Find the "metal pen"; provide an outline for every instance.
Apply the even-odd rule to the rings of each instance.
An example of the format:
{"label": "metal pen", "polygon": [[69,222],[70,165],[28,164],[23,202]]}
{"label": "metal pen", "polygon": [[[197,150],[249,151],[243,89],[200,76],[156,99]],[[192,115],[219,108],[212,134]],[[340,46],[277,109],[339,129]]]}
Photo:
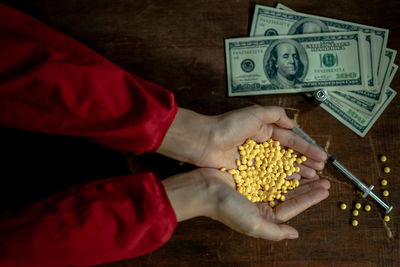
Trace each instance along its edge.
{"label": "metal pen", "polygon": [[[385,209],[387,214],[392,210],[393,206],[388,205],[376,195],[372,192],[372,191],[374,187],[372,184],[370,187],[367,186],[361,181],[338,161],[331,155],[328,153],[328,160],[326,160],[330,163],[337,169],[346,177],[356,185],[360,190],[364,192],[363,197],[364,198],[365,198],[369,195]],[[318,145],[315,140],[314,140],[309,136],[300,128],[296,126],[291,130],[294,132],[310,143],[317,146],[326,152],[325,149]]]}

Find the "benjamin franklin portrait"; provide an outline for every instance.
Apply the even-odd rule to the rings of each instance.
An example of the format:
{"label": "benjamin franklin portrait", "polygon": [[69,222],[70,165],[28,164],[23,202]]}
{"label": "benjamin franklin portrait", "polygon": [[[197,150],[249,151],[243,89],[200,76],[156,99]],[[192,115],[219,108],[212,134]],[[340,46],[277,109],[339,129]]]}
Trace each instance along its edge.
{"label": "benjamin franklin portrait", "polygon": [[268,79],[271,83],[271,88],[278,89],[292,88],[301,87],[301,84],[306,74],[307,70],[308,62],[306,53],[303,47],[295,41],[290,39],[282,39],[284,40],[279,40],[272,44],[266,51],[264,59],[265,73]]}
{"label": "benjamin franklin portrait", "polygon": [[311,18],[305,18],[298,21],[294,24],[292,26],[288,31],[288,35],[300,34],[315,33],[328,32],[330,31],[326,24],[325,24],[321,21],[317,19]]}

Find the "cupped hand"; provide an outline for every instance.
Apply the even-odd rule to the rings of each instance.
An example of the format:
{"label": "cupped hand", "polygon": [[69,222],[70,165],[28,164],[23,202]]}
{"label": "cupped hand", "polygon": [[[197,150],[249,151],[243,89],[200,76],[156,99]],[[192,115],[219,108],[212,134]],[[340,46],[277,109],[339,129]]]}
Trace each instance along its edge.
{"label": "cupped hand", "polygon": [[212,168],[201,168],[187,173],[178,175],[167,179],[163,181],[172,205],[177,215],[178,222],[198,216],[207,216],[223,223],[229,227],[241,233],[254,237],[277,241],[284,239],[292,239],[297,238],[299,234],[295,228],[286,224],[286,222],[300,213],[328,197],[330,185],[329,181],[321,179],[304,184],[297,188],[285,194],[286,200],[273,208],[266,203],[252,203],[245,197],[235,190],[235,184],[231,175]]}
{"label": "cupped hand", "polygon": [[310,179],[317,179],[316,170],[322,170],[327,157],[326,153],[317,147],[309,143],[299,136],[290,130],[294,125],[293,121],[288,118],[283,108],[272,106],[263,107],[258,105],[236,110],[215,116],[214,121],[209,131],[206,145],[201,156],[195,164],[201,167],[209,167],[218,168],[222,167],[231,168],[236,168],[235,160],[240,158],[237,147],[242,144],[248,139],[252,139],[259,143],[266,141],[271,138],[280,141],[281,145],[291,148],[298,153],[306,156],[309,159],[301,165],[301,173],[294,178],[300,178],[300,176]]}
{"label": "cupped hand", "polygon": [[293,239],[298,237],[298,233],[296,229],[284,223],[310,207],[318,203],[328,197],[330,185],[329,181],[322,179],[305,184],[285,194],[287,200],[272,208],[266,203],[254,203],[250,201],[235,190],[235,185],[231,175],[211,169],[202,169],[201,173],[205,179],[212,179],[215,183],[219,183],[211,194],[215,196],[217,200],[217,205],[211,217],[223,223],[233,229],[244,234],[254,237],[277,241],[284,239]]}

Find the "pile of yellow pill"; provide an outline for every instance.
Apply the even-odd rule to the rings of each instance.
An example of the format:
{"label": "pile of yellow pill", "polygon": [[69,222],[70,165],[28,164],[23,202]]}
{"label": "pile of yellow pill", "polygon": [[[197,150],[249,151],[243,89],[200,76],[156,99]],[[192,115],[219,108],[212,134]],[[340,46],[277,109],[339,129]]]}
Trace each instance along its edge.
{"label": "pile of yellow pill", "polygon": [[[248,139],[243,145],[238,146],[238,150],[240,155],[240,160],[236,160],[237,169],[230,169],[226,171],[232,174],[237,186],[237,191],[253,202],[268,202],[272,208],[275,204],[274,200],[285,201],[285,193],[299,186],[299,181],[296,179],[286,180],[285,178],[290,176],[294,173],[298,173],[300,169],[295,163],[300,164],[308,159],[304,156],[298,157],[291,148],[286,149],[281,146],[279,141],[271,139],[263,143],[257,143],[253,140]],[[219,170],[224,171],[224,167]]]}

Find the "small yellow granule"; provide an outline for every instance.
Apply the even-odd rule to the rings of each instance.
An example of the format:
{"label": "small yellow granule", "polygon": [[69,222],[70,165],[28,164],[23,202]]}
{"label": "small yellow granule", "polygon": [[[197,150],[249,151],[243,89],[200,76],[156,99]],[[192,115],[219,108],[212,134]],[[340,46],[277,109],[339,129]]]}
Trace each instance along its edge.
{"label": "small yellow granule", "polygon": [[341,203],[340,208],[342,210],[346,210],[347,209],[347,205],[345,203]]}
{"label": "small yellow granule", "polygon": [[387,214],[385,217],[384,215],[384,220],[385,222],[389,222],[390,220],[390,218]]}
{"label": "small yellow granule", "polygon": [[240,160],[236,160],[237,169],[224,169],[232,175],[236,183],[237,191],[253,202],[268,202],[274,206],[275,204],[274,199],[282,201],[286,199],[284,194],[300,185],[297,179],[288,180],[284,179],[296,172],[300,172],[300,168],[293,165],[298,158],[302,162],[308,158],[304,157],[302,158],[294,153],[293,149],[281,147],[281,142],[271,139],[263,143],[257,143],[253,140],[248,139],[244,144],[238,146],[238,151],[240,155]]}
{"label": "small yellow granule", "polygon": [[387,197],[385,196],[389,196],[389,191],[388,190],[385,190],[382,192],[383,196]]}
{"label": "small yellow granule", "polygon": [[382,186],[386,186],[387,185],[387,181],[388,180],[385,179],[381,180],[381,184]]}
{"label": "small yellow granule", "polygon": [[389,167],[384,167],[383,171],[386,173],[390,173],[390,171],[391,171]]}
{"label": "small yellow granule", "polygon": [[356,209],[360,209],[361,208],[361,204],[360,203],[356,203],[355,206]]}
{"label": "small yellow granule", "polygon": [[387,161],[387,157],[385,155],[381,155],[380,158],[381,163],[382,162],[386,162]]}
{"label": "small yellow granule", "polygon": [[366,206],[365,204],[364,210],[368,212],[371,210],[371,206],[367,204]]}
{"label": "small yellow granule", "polygon": [[359,215],[359,211],[357,210],[353,210],[352,212],[353,216],[358,216]]}
{"label": "small yellow granule", "polygon": [[225,170],[227,169],[223,167],[219,169],[221,172],[227,171]]}
{"label": "small yellow granule", "polygon": [[354,219],[353,221],[352,219],[352,224],[355,228],[358,224],[358,221]]}

